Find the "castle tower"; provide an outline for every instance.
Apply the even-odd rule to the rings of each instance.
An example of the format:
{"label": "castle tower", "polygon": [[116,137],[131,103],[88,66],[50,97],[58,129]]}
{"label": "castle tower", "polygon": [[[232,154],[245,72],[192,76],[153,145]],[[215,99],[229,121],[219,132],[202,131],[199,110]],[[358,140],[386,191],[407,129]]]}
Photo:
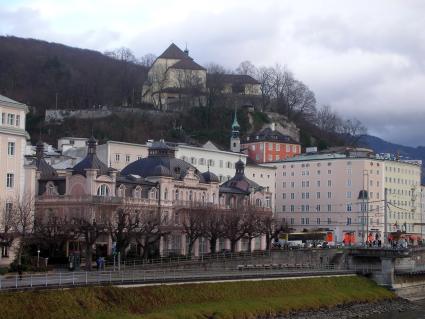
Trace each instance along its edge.
{"label": "castle tower", "polygon": [[232,126],[232,130],[230,142],[230,149],[233,153],[234,152],[240,153],[241,149],[240,136],[240,126],[237,120],[237,113],[235,108],[234,119]]}

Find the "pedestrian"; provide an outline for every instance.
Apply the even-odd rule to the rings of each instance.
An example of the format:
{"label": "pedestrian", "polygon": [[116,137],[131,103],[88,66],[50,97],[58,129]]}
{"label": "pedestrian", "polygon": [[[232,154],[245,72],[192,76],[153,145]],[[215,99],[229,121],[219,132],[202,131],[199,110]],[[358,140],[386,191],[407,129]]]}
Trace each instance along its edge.
{"label": "pedestrian", "polygon": [[98,270],[100,269],[100,258],[99,256],[96,260],[97,271]]}

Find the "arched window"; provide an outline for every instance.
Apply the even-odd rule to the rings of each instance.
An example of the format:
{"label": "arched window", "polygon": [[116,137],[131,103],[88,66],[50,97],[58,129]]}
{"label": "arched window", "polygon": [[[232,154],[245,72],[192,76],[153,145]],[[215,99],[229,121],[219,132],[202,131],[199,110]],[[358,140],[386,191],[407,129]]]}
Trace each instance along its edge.
{"label": "arched window", "polygon": [[189,201],[192,201],[193,199],[193,194],[192,190],[190,190],[189,195]]}
{"label": "arched window", "polygon": [[178,188],[175,192],[175,200],[178,201],[179,199],[179,192]]}
{"label": "arched window", "polygon": [[48,182],[46,186],[46,194],[49,195],[55,195],[57,194],[55,185],[51,182]]}
{"label": "arched window", "polygon": [[133,194],[134,198],[136,198],[140,199],[142,196],[142,188],[139,186],[137,186],[134,190]]}
{"label": "arched window", "polygon": [[257,207],[261,207],[261,199],[256,199],[256,205]]}
{"label": "arched window", "polygon": [[168,190],[169,189],[165,188],[164,193],[164,200],[168,200]]}
{"label": "arched window", "polygon": [[125,195],[126,187],[122,184],[121,184],[118,189],[118,197],[125,197]]}
{"label": "arched window", "polygon": [[109,196],[109,187],[105,184],[101,184],[103,185],[100,185],[97,191],[97,196]]}

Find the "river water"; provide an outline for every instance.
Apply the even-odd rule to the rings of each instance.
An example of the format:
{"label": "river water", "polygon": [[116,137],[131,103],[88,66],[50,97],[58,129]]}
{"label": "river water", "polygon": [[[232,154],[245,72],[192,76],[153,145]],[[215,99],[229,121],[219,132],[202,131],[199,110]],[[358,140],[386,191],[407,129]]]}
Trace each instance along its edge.
{"label": "river water", "polygon": [[425,319],[425,299],[422,300],[413,302],[417,307],[414,307],[417,309],[412,310],[404,311],[406,312],[392,311],[387,313],[383,313],[378,315],[376,314],[372,316],[368,317],[368,319]]}

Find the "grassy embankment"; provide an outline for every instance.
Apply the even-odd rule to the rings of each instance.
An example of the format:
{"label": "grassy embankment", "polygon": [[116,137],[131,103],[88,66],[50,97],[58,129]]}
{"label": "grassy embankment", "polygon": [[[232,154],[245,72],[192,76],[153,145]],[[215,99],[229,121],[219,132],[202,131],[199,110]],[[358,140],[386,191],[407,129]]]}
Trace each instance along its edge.
{"label": "grassy embankment", "polygon": [[263,315],[282,313],[298,310],[312,310],[320,308],[330,308],[339,304],[358,302],[373,302],[394,297],[393,293],[362,277],[350,276],[346,277],[320,278],[285,280],[239,282],[158,286],[127,288],[108,287],[82,288],[55,291],[21,292],[1,294],[0,299],[1,318],[6,319],[11,318],[16,319],[20,318],[43,319],[56,318],[119,319],[154,318],[158,319],[175,318],[252,318]]}

